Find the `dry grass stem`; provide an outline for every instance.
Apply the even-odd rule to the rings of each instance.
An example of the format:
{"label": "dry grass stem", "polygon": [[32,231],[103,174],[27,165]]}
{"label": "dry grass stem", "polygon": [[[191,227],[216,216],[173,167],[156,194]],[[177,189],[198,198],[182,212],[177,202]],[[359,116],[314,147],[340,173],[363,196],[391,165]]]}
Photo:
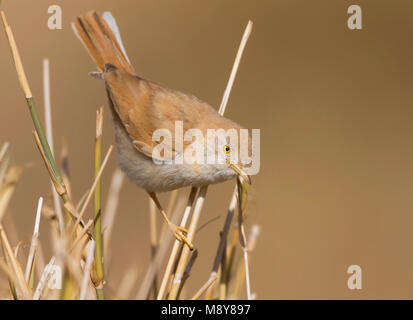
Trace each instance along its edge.
{"label": "dry grass stem", "polygon": [[52,269],[55,264],[56,260],[55,256],[53,256],[49,262],[44,269],[44,270],[41,277],[40,278],[37,286],[33,296],[33,300],[39,300],[41,297],[47,282],[48,282]]}
{"label": "dry grass stem", "polygon": [[[230,299],[240,299],[242,288],[246,279],[245,260],[241,261],[240,261],[236,274],[234,282],[234,287],[230,296]],[[260,227],[257,225],[253,225],[251,229],[250,235],[248,241],[247,252],[251,253],[254,251],[260,231]],[[254,296],[252,293],[249,297],[253,300]]]}
{"label": "dry grass stem", "polygon": [[102,165],[97,175],[96,176],[91,188],[90,189],[86,199],[81,210],[77,219],[74,225],[74,230],[76,230],[75,228],[78,226],[84,214],[96,187],[97,184],[100,179],[101,176],[111,154],[113,149],[113,146],[111,145],[108,150],[104,159],[102,163]]}
{"label": "dry grass stem", "polygon": [[241,60],[242,56],[250,35],[252,31],[253,24],[252,21],[249,21],[244,32],[238,51],[236,56],[227,86],[224,92],[223,98],[218,112],[222,115],[224,115],[229,98],[232,88]]}
{"label": "dry grass stem", "polygon": [[[94,237],[95,241],[94,248],[94,275],[93,280],[99,301],[104,299],[104,294],[103,290],[104,282],[103,255],[102,221],[101,200],[101,179],[97,179],[96,186],[94,192]],[[95,179],[98,177],[102,164],[102,144],[103,122],[103,106],[96,111],[96,129],[95,152],[95,164],[94,169]]]}
{"label": "dry grass stem", "polygon": [[[146,299],[152,286],[154,280],[156,276],[160,266],[173,238],[171,233],[167,232],[161,240],[160,245],[146,272],[144,279],[135,298],[139,300]],[[181,207],[178,202],[177,207],[172,216],[171,221],[176,221],[181,211],[179,210]],[[180,242],[176,240],[178,243]]]}
{"label": "dry grass stem", "polygon": [[25,281],[23,272],[12,250],[9,242],[5,232],[1,224],[0,226],[0,236],[3,247],[8,260],[10,263],[10,267],[14,274],[16,280],[15,285],[18,288],[23,299],[30,299],[31,295],[28,287]]}
{"label": "dry grass stem", "polygon": [[24,71],[20,56],[18,52],[17,46],[11,29],[7,22],[5,15],[3,11],[0,12],[1,17],[5,30],[9,43],[18,76],[20,84],[23,90],[26,99],[32,98],[32,94],[28,83],[26,75]]}
{"label": "dry grass stem", "polygon": [[[104,241],[104,247],[106,250],[109,246],[110,241],[114,223],[117,212],[121,188],[123,184],[125,177],[124,173],[118,168],[116,168],[112,176],[108,194],[108,196],[104,211],[105,215],[103,218],[102,224]],[[105,252],[105,258],[107,255]]]}
{"label": "dry grass stem", "polygon": [[80,232],[78,233],[76,238],[73,242],[71,246],[70,252],[71,251],[81,242],[81,241],[88,232],[88,230],[91,226],[93,224],[93,220],[91,218],[84,226]]}
{"label": "dry grass stem", "polygon": [[87,291],[89,287],[89,283],[91,271],[95,249],[95,241],[91,239],[88,246],[88,250],[85,267],[84,268],[84,272],[82,280],[81,290],[80,291],[79,300],[84,300],[86,297]]}
{"label": "dry grass stem", "polygon": [[0,223],[1,223],[9,203],[13,194],[15,190],[15,188],[23,170],[21,167],[12,166],[8,171],[5,178],[4,182],[0,187]]}
{"label": "dry grass stem", "polygon": [[247,239],[246,239],[244,223],[243,216],[245,210],[247,195],[246,196],[248,185],[247,187],[247,183],[239,178],[237,179],[238,197],[238,216],[239,238],[240,242],[243,252],[245,272],[247,296],[248,300],[252,300],[251,290],[248,258]]}
{"label": "dry grass stem", "polygon": [[[226,249],[228,235],[233,218],[237,202],[237,188],[235,188],[229,207],[226,219],[224,223],[223,229],[220,235],[220,240],[217,251],[214,261],[211,274],[209,279],[215,278],[216,279],[221,262],[225,253],[225,247]],[[208,289],[208,292],[212,291],[215,285],[211,285]]]}
{"label": "dry grass stem", "polygon": [[9,168],[10,161],[10,157],[6,152],[3,158],[1,162],[0,160],[0,187],[3,185],[5,178]]}
{"label": "dry grass stem", "polygon": [[[174,242],[173,248],[170,255],[162,281],[161,286],[158,292],[157,300],[160,300],[164,298],[167,285],[171,275],[172,269],[177,257],[180,246],[180,242],[176,239]],[[187,222],[189,218],[191,211],[198,189],[193,187],[192,186],[188,199],[187,203],[180,225],[182,227],[186,227]]]}
{"label": "dry grass stem", "polygon": [[149,200],[149,212],[150,238],[151,250],[152,258],[154,257],[157,247],[158,243],[157,233],[156,212],[156,206],[154,202],[150,197]]}
{"label": "dry grass stem", "polygon": [[[36,144],[41,155],[47,170],[51,178],[53,184],[57,193],[61,196],[63,196],[67,195],[67,192],[64,184],[58,179],[52,166],[46,154],[42,143],[37,131],[33,131],[32,133],[33,133],[35,140]],[[66,202],[68,201],[67,199]]]}
{"label": "dry grass stem", "polygon": [[[252,30],[252,23],[253,22],[249,21],[245,30],[237,53],[227,86],[224,93],[222,101],[220,107],[218,111],[221,115],[224,115],[229,98],[232,88],[240,63],[245,47]],[[178,292],[181,284],[181,280],[183,270],[188,259],[188,252],[187,248],[183,248],[183,249],[177,269],[173,282],[169,299],[173,299],[177,298]],[[196,201],[196,205],[190,227],[196,227],[197,225],[200,213],[207,191],[207,187],[202,187]],[[192,242],[194,235],[189,230],[188,235],[188,240]],[[198,206],[198,211],[195,210]],[[191,233],[191,237],[189,236]]]}
{"label": "dry grass stem", "polygon": [[192,300],[196,300],[200,298],[214,283],[217,279],[217,275],[215,272],[213,275],[212,273],[210,277],[205,283],[196,293],[191,299]]}
{"label": "dry grass stem", "polygon": [[[52,123],[51,104],[50,81],[50,74],[49,61],[46,57],[43,61],[43,92],[44,98],[45,120],[46,138],[47,138],[51,151],[51,152],[54,157],[54,151],[53,134]],[[64,228],[64,221],[61,203],[58,195],[55,189],[52,184],[52,190],[54,205],[59,222],[60,231],[63,232]]]}
{"label": "dry grass stem", "polygon": [[[189,260],[190,250],[187,246],[184,246],[182,251],[175,275],[173,281],[171,291],[168,298],[169,300],[173,300],[177,299],[179,292],[181,288],[182,279],[188,260]],[[193,241],[198,224],[203,205],[207,191],[208,187],[206,186],[201,187],[197,198],[195,204],[194,211],[192,217],[191,222],[189,226],[187,238],[189,242],[193,243]]]}
{"label": "dry grass stem", "polygon": [[[155,258],[158,247],[157,229],[156,216],[156,206],[154,201],[150,198],[149,199],[149,232],[150,236],[151,252],[151,257],[152,261]],[[157,275],[155,274],[153,278],[152,289],[154,297],[156,297],[157,293]]]}
{"label": "dry grass stem", "polygon": [[6,155],[9,147],[9,143],[7,142],[5,142],[2,146],[0,150],[0,163],[2,162]]}
{"label": "dry grass stem", "polygon": [[66,139],[62,138],[61,158],[62,178],[63,182],[65,185],[67,190],[67,194],[68,194],[70,199],[72,199],[71,184],[70,180],[69,159],[69,151]]}
{"label": "dry grass stem", "polygon": [[[48,142],[36,108],[35,104],[25,73],[12,31],[6,20],[5,14],[2,10],[0,14],[12,54],[16,70],[20,84],[25,96],[27,105],[36,131],[36,142],[48,169],[56,190],[65,204],[69,199],[61,176]],[[70,218],[68,212],[66,216],[68,220]]]}
{"label": "dry grass stem", "polygon": [[25,278],[26,282],[29,282],[30,275],[32,274],[34,267],[34,261],[38,240],[39,232],[40,220],[43,203],[43,199],[44,198],[40,197],[38,203],[36,214],[35,222],[31,243],[28,257],[25,272]]}
{"label": "dry grass stem", "polygon": [[138,279],[138,271],[136,267],[130,267],[126,272],[120,283],[118,291],[118,297],[121,299],[127,299],[129,298],[137,279]]}

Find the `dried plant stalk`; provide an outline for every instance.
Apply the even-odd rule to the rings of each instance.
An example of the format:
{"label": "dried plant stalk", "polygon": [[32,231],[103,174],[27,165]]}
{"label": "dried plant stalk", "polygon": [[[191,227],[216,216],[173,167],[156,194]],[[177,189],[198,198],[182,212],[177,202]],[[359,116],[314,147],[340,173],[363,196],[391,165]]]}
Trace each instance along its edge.
{"label": "dried plant stalk", "polygon": [[[158,247],[157,229],[156,222],[156,206],[154,201],[150,198],[149,199],[149,218],[150,232],[151,256],[152,261],[155,257]],[[157,293],[157,277],[155,274],[152,285],[153,296],[156,297]]]}
{"label": "dried plant stalk", "polygon": [[0,163],[1,163],[7,153],[9,147],[9,143],[7,142],[6,142],[2,145],[2,148],[0,150]]}
{"label": "dried plant stalk", "polygon": [[[173,300],[177,299],[181,286],[182,279],[189,257],[190,253],[190,249],[185,245],[182,250],[182,251],[175,275],[173,281],[171,291],[168,298],[169,300]],[[208,187],[204,185],[200,190],[197,198],[195,204],[194,211],[188,231],[188,236],[187,234],[188,241],[192,243],[193,241],[198,224],[203,205],[207,191]]]}
{"label": "dried plant stalk", "polygon": [[[11,29],[7,22],[4,11],[1,11],[0,14],[13,57],[16,70],[21,87],[24,93],[31,117],[40,143],[48,166],[53,174],[52,177],[55,187],[57,182],[59,188],[57,191],[65,203],[69,200],[66,190],[65,190],[63,181],[47,140],[44,131],[43,127],[39,118],[32,94],[27,79],[21,60],[15,40]],[[67,218],[69,218],[69,214],[67,214]]]}
{"label": "dried plant stalk", "polygon": [[[179,241],[175,240],[167,265],[162,281],[161,286],[158,292],[157,300],[160,300],[164,298],[169,278],[170,278],[173,266],[177,257],[179,249],[181,245]],[[180,225],[182,227],[186,227],[195,197],[198,191],[197,188],[192,187],[190,193],[187,203]]]}
{"label": "dried plant stalk", "polygon": [[217,274],[215,273],[216,274],[212,274],[205,284],[203,285],[191,299],[191,300],[195,300],[199,299],[202,295],[203,294],[212,286],[217,279]]}
{"label": "dried plant stalk", "polygon": [[7,208],[15,189],[17,183],[20,177],[23,170],[21,167],[12,166],[8,171],[6,175],[5,180],[1,187],[0,188],[0,223],[1,223]]}
{"label": "dried plant stalk", "polygon": [[[47,140],[50,146],[51,153],[54,157],[53,131],[52,128],[51,101],[50,84],[50,76],[49,59],[45,58],[43,61],[43,88],[44,102],[45,116],[46,134]],[[59,196],[52,184],[52,190],[54,205],[59,222],[60,232],[63,232],[64,228],[64,220],[61,203],[59,199]]]}
{"label": "dried plant stalk", "polygon": [[26,282],[31,283],[30,279],[31,275],[33,275],[34,266],[34,262],[37,245],[39,233],[40,220],[42,207],[43,205],[43,199],[44,198],[40,197],[38,203],[36,214],[35,223],[32,238],[28,257],[25,272],[25,278]]}
{"label": "dried plant stalk", "polygon": [[6,269],[5,269],[8,280],[10,291],[12,295],[14,300],[18,300],[19,299],[15,285],[16,281],[17,281],[15,276],[14,272],[11,271],[9,266],[11,265],[10,258],[9,260],[8,255],[6,251],[5,246],[2,246],[3,255],[4,255],[6,263]]}
{"label": "dried plant stalk", "polygon": [[5,142],[0,150],[0,187],[3,185],[5,177],[9,167],[10,159],[10,158],[7,152],[8,150],[9,144],[7,141],[6,144]]}
{"label": "dried plant stalk", "polygon": [[[252,23],[253,22],[249,21],[244,32],[232,69],[229,80],[227,84],[219,110],[219,114],[224,115],[229,98],[232,88],[246,44],[251,33],[252,29]],[[177,269],[173,282],[169,299],[176,299],[178,295],[178,292],[180,289],[182,273],[188,260],[188,254],[189,256],[188,248],[183,248],[183,249]],[[199,218],[200,213],[207,191],[207,187],[202,187],[199,193],[198,197],[196,201],[196,209],[198,206],[199,210],[197,211],[194,210],[194,214],[191,223],[190,228],[196,228]],[[192,242],[194,235],[189,230],[188,234],[188,240]],[[189,237],[191,233],[192,238]]]}
{"label": "dried plant stalk", "polygon": [[23,299],[30,299],[31,297],[30,291],[25,281],[23,272],[12,250],[9,242],[5,232],[1,224],[0,225],[0,236],[3,247],[5,252],[7,256],[8,261],[10,261],[10,267],[13,271],[15,276],[16,281],[15,286],[18,288]]}
{"label": "dried plant stalk", "polygon": [[100,179],[104,169],[113,150],[112,144],[109,148],[103,161],[99,171],[90,189],[85,201],[79,214],[74,224],[72,233],[76,230],[75,228],[79,225],[88,205],[97,185]]}
{"label": "dried plant stalk", "polygon": [[[142,283],[137,294],[136,299],[141,300],[146,299],[151,288],[154,279],[157,274],[158,270],[163,259],[172,240],[172,233],[167,232],[161,240],[159,248],[156,253],[155,257],[152,260],[147,270]],[[179,216],[180,210],[179,210],[182,206],[178,203],[177,207],[172,216],[171,221],[176,221]],[[175,240],[179,243],[181,242]]]}
{"label": "dried plant stalk", "polygon": [[69,160],[69,152],[67,143],[66,139],[62,138],[61,158],[62,178],[64,183],[66,187],[67,192],[69,196],[69,198],[72,198],[71,185],[70,179]]}
{"label": "dried plant stalk", "polygon": [[[103,227],[104,246],[105,250],[109,247],[109,243],[111,238],[114,222],[117,212],[119,200],[120,192],[122,186],[125,178],[125,174],[118,168],[116,168],[112,176],[108,194],[108,196],[104,211],[106,215],[101,219],[103,219],[102,223]],[[107,252],[105,251],[105,261],[107,258]]]}
{"label": "dried plant stalk", "polygon": [[251,288],[250,281],[249,267],[248,260],[248,256],[247,239],[246,239],[244,223],[243,216],[245,210],[246,202],[247,194],[246,196],[247,188],[247,183],[237,178],[238,198],[238,216],[239,238],[243,253],[244,262],[247,297],[250,301],[252,298]]}
{"label": "dried plant stalk", "polygon": [[[219,268],[224,255],[227,242],[227,238],[234,215],[235,209],[237,202],[237,188],[235,188],[229,207],[227,215],[221,235],[220,241],[218,245],[217,251],[210,276],[207,283],[212,279],[216,279],[217,277]],[[210,294],[215,286],[212,285],[207,289]]]}
{"label": "dried plant stalk", "polygon": [[[240,262],[235,276],[234,287],[231,294],[230,295],[230,299],[240,299],[242,288],[246,279],[245,260],[241,261]],[[251,229],[250,235],[248,241],[247,252],[252,253],[255,248],[260,231],[260,227],[257,225],[253,225]],[[251,293],[250,296],[251,300],[254,297]]]}
{"label": "dried plant stalk", "polygon": [[54,255],[44,269],[37,286],[33,296],[33,300],[38,300],[40,299],[43,292],[46,284],[50,276],[50,274],[54,265],[56,260],[55,256]]}
{"label": "dried plant stalk", "polygon": [[104,285],[103,252],[103,243],[101,225],[102,218],[101,205],[101,179],[96,179],[102,166],[102,142],[103,120],[103,106],[96,112],[96,129],[95,152],[95,159],[94,176],[97,181],[94,193],[94,237],[95,241],[94,248],[94,283],[98,300],[104,300],[104,293],[103,289]]}
{"label": "dried plant stalk", "polygon": [[[87,293],[90,276],[94,253],[95,251],[95,242],[96,241],[92,240],[89,243],[87,257],[82,280],[82,284],[79,297],[79,300],[84,300],[86,297],[86,293]],[[97,293],[98,295],[98,291],[96,289]],[[99,294],[98,297],[99,299]]]}

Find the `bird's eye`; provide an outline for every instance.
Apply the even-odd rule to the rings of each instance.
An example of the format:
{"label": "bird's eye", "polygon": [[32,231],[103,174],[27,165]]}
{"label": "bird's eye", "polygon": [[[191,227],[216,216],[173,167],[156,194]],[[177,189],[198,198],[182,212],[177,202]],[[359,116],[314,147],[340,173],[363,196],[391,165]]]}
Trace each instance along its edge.
{"label": "bird's eye", "polygon": [[231,150],[231,149],[229,145],[225,145],[224,148],[224,150],[226,154],[230,154]]}

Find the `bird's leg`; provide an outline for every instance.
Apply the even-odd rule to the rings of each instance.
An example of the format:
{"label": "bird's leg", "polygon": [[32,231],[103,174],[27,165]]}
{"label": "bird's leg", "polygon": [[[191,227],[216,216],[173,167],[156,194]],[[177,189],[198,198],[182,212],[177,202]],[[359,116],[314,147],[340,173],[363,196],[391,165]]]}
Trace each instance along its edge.
{"label": "bird's leg", "polygon": [[186,244],[190,249],[191,251],[194,248],[192,244],[187,238],[186,236],[188,231],[183,227],[177,225],[171,222],[162,207],[156,195],[156,193],[152,192],[148,192],[149,195],[154,202],[168,226],[174,234],[177,240],[178,240]]}

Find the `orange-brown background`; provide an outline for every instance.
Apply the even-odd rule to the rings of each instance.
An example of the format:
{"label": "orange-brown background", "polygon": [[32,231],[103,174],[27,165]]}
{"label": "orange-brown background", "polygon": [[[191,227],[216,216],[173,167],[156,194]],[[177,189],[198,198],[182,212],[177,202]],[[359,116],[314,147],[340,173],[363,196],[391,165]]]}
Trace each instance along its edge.
{"label": "orange-brown background", "polygon": [[[227,116],[249,128],[261,128],[261,172],[253,181],[248,224],[259,223],[262,232],[251,262],[252,286],[259,298],[281,299],[300,298],[413,298],[413,62],[413,1],[311,1],[305,0],[215,1],[166,0],[159,1],[55,0],[5,0],[3,6],[14,31],[38,107],[42,111],[42,59],[47,56],[51,62],[52,97],[55,146],[58,151],[64,136],[69,144],[74,193],[77,200],[92,182],[95,109],[106,101],[102,84],[87,75],[96,68],[72,32],[70,24],[74,17],[91,9],[110,10],[117,19],[127,51],[139,75],[194,94],[215,106],[219,104],[240,38],[248,19],[253,19],[254,26],[229,103]],[[32,125],[15,73],[3,31],[0,37],[0,141],[10,140],[14,163],[34,162],[35,166],[24,173],[12,202],[11,211],[20,239],[28,240],[32,231],[36,201],[43,194],[51,205],[48,177],[32,139]],[[128,266],[136,265],[143,273],[149,260],[147,197],[143,191],[127,182],[122,190],[120,209],[113,233],[113,260],[109,282],[116,286]],[[194,292],[208,277],[233,184],[229,183],[210,187],[201,222],[221,216],[198,234],[196,241],[200,254],[188,285],[188,292]],[[360,4],[363,10],[363,31],[351,31],[346,27],[347,9],[350,4]],[[354,292],[347,288],[347,266],[359,264],[363,270],[363,290]],[[63,12],[63,30],[50,31],[47,27],[47,7],[53,4],[61,5]],[[112,129],[106,108],[104,135],[105,149],[113,142]],[[103,178],[105,196],[116,161],[113,156]],[[42,233],[41,242],[47,243],[49,236]],[[48,225],[42,222],[41,233]]]}

